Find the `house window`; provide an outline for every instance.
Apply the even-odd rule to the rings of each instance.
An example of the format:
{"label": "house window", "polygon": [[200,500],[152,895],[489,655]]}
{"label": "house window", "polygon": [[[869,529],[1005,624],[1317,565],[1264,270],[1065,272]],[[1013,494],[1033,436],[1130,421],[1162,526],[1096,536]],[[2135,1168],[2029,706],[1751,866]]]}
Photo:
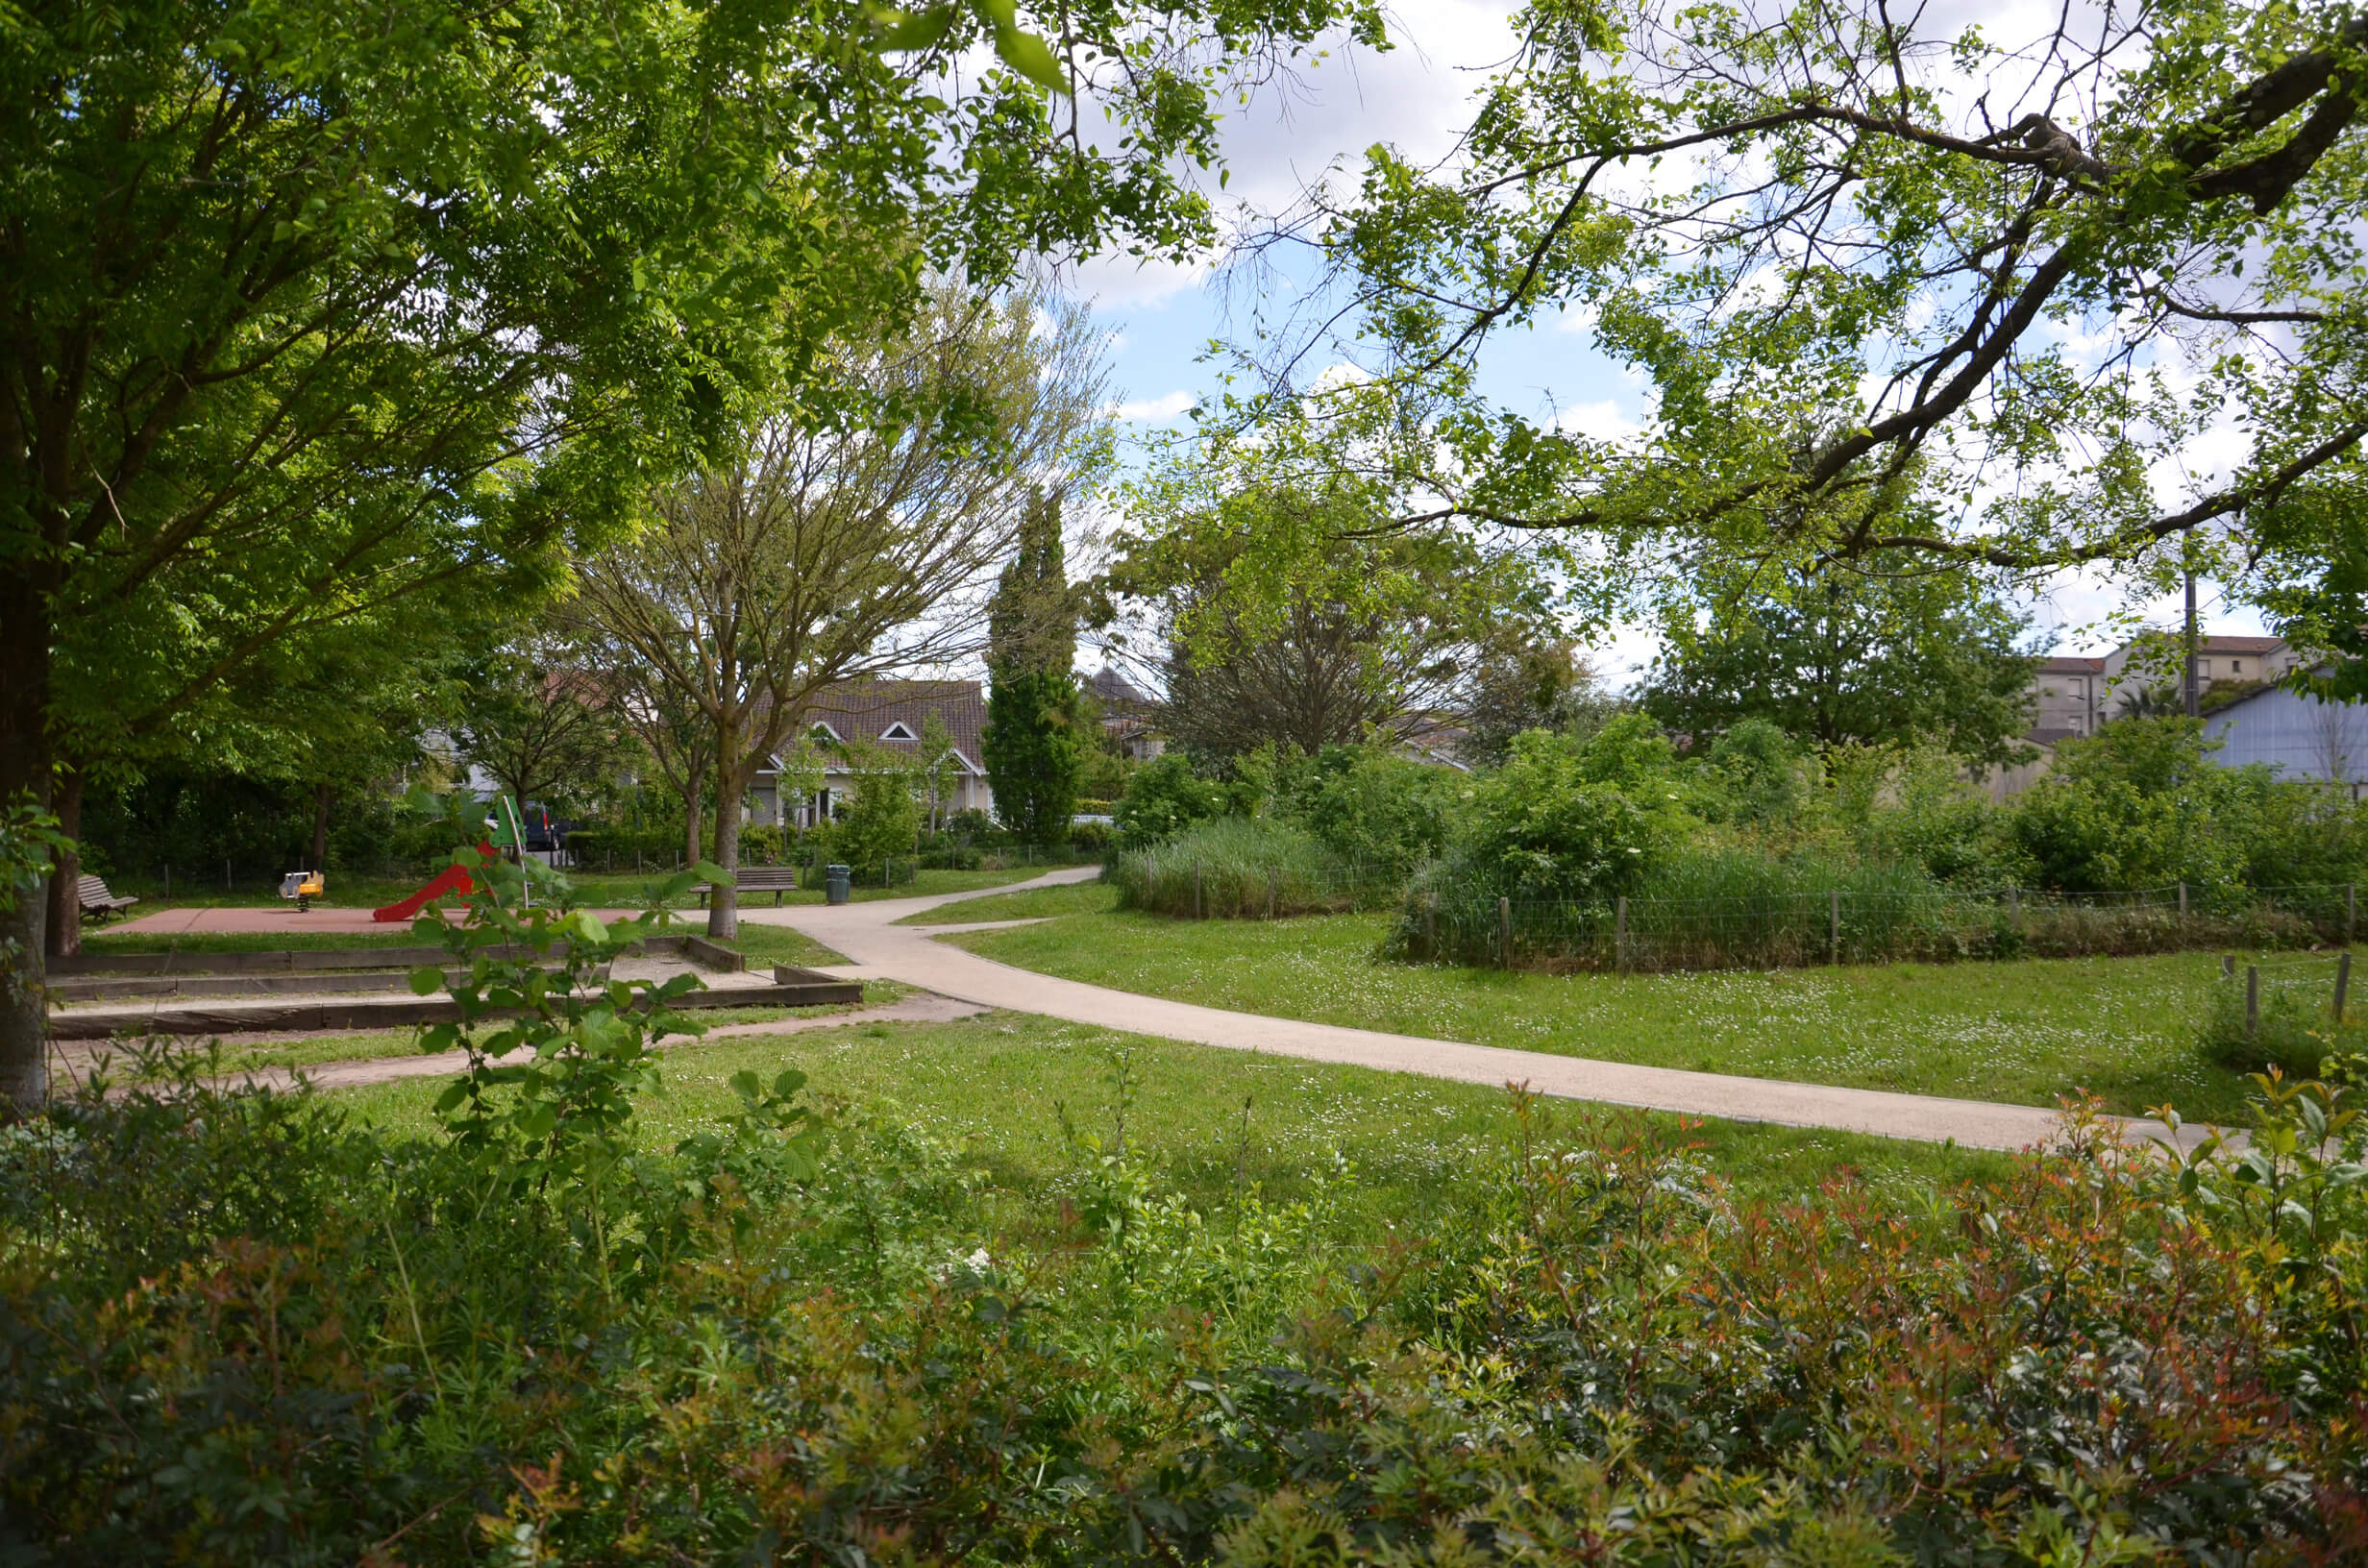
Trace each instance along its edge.
{"label": "house window", "polygon": [[817,722],[809,732],[809,739],[820,742],[839,743],[843,738],[827,723]]}
{"label": "house window", "polygon": [[2230,668],[2232,674],[2240,674],[2242,669],[2241,660],[2232,660]]}
{"label": "house window", "polygon": [[891,723],[881,734],[879,739],[883,741],[912,741],[918,738],[913,732],[901,720]]}

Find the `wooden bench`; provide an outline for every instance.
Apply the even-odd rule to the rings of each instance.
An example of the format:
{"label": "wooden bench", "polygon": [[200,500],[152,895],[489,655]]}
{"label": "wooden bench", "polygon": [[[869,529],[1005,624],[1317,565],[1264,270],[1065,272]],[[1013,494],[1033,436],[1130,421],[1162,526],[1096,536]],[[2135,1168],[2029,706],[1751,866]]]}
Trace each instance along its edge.
{"label": "wooden bench", "polygon": [[111,894],[102,878],[94,875],[83,875],[77,879],[78,901],[83,912],[102,919],[120,913],[140,901],[137,897],[117,896]]}
{"label": "wooden bench", "polygon": [[[734,881],[735,892],[742,894],[770,891],[776,894],[776,907],[780,907],[784,892],[797,890],[800,885],[801,869],[794,866],[743,866],[736,870]],[[708,888],[703,887],[699,894],[703,907],[708,894]]]}

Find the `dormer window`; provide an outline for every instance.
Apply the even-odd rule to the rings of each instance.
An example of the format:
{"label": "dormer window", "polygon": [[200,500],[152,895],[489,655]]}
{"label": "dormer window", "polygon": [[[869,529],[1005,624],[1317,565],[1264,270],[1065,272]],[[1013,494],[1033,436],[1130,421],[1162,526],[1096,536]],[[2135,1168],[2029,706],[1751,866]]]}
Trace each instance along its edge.
{"label": "dormer window", "polygon": [[809,739],[819,742],[839,743],[843,738],[826,723],[817,722],[809,732]]}
{"label": "dormer window", "polygon": [[918,738],[913,732],[901,720],[891,723],[879,736],[880,741],[912,741]]}

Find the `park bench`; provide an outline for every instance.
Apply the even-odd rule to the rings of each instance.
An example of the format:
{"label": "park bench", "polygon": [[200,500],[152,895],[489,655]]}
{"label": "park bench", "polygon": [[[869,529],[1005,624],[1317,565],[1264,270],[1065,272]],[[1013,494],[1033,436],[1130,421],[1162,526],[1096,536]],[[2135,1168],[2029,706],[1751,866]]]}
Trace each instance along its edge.
{"label": "park bench", "polygon": [[[780,906],[784,892],[797,890],[800,885],[800,869],[793,866],[744,866],[736,870],[734,881],[735,891],[742,894],[770,891],[776,894],[776,907]],[[702,887],[700,894],[703,906],[707,898],[707,888]]]}
{"label": "park bench", "polygon": [[117,914],[139,902],[137,897],[112,895],[100,876],[84,875],[78,878],[77,888],[79,904],[83,913],[102,918]]}

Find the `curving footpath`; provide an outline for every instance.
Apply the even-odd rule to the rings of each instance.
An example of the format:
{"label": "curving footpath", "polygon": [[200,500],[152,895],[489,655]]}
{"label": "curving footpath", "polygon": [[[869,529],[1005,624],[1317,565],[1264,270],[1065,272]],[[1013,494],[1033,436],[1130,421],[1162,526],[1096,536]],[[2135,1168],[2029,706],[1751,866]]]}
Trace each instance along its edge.
{"label": "curving footpath", "polygon": [[[853,961],[823,972],[900,981],[978,1005],[1216,1046],[1494,1086],[1517,1083],[1550,1095],[1695,1115],[1840,1130],[1902,1139],[2011,1150],[2047,1143],[2057,1131],[2058,1114],[2050,1109],[1653,1067],[1413,1037],[1229,1011],[1127,992],[1015,968],[933,940],[949,927],[901,927],[892,923],[914,914],[970,898],[1094,879],[1098,870],[1088,866],[979,892],[839,905],[741,910],[743,923],[789,925]],[[2125,1117],[2120,1124],[2133,1138],[2171,1140],[2170,1131],[2158,1120]],[[2190,1125],[2176,1139],[2191,1146],[2207,1130]]]}

